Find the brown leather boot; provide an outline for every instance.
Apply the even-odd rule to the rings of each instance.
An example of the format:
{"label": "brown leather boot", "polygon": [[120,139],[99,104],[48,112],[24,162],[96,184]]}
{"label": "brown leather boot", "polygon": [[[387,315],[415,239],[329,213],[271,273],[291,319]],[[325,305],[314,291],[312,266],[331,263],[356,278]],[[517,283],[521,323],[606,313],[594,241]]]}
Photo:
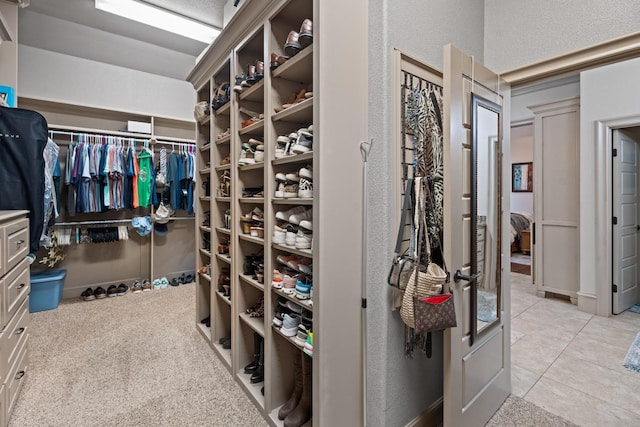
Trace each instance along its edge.
{"label": "brown leather boot", "polygon": [[290,56],[296,55],[302,48],[302,47],[299,41],[299,33],[295,31],[290,31],[285,43],[284,48],[286,54]]}
{"label": "brown leather boot", "polygon": [[255,80],[258,81],[264,77],[264,62],[259,60],[256,60],[255,65]]}
{"label": "brown leather boot", "polygon": [[306,423],[312,416],[312,359],[301,352],[302,361],[303,383],[303,391],[299,402],[296,408],[284,419],[284,427],[299,427]]}
{"label": "brown leather boot", "polygon": [[313,43],[313,39],[312,22],[310,19],[305,19],[302,23],[299,34],[299,41],[303,49]]}
{"label": "brown leather boot", "polygon": [[297,406],[300,400],[302,394],[303,388],[303,377],[301,361],[301,357],[297,356],[294,361],[294,371],[295,379],[294,388],[292,393],[289,399],[280,409],[278,413],[278,418],[283,421]]}
{"label": "brown leather boot", "polygon": [[275,52],[271,52],[270,65],[270,69],[272,70],[285,63],[291,57],[287,56],[281,55]]}

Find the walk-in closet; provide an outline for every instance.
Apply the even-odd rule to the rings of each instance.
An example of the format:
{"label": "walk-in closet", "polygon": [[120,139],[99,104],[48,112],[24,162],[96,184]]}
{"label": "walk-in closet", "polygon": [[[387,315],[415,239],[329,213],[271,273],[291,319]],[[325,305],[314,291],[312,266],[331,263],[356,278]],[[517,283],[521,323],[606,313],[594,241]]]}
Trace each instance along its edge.
{"label": "walk-in closet", "polygon": [[633,1],[540,3],[519,1],[445,2],[370,0],[0,0],[0,426],[256,426],[289,427],[332,426],[639,425],[640,298],[637,268],[637,144],[640,121],[637,99],[640,3]]}

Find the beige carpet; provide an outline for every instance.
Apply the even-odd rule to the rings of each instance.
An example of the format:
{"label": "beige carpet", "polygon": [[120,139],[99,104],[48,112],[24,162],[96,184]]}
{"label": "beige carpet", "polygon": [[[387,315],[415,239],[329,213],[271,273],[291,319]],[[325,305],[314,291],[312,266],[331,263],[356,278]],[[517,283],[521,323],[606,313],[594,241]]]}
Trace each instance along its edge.
{"label": "beige carpet", "polygon": [[29,368],[22,392],[9,425],[17,427],[50,426],[266,426],[265,421],[215,356],[194,326],[195,284],[93,301],[65,301],[55,310],[32,314],[29,347]]}
{"label": "beige carpet", "polygon": [[523,399],[513,395],[510,395],[486,425],[488,427],[577,427],[576,425],[541,408]]}

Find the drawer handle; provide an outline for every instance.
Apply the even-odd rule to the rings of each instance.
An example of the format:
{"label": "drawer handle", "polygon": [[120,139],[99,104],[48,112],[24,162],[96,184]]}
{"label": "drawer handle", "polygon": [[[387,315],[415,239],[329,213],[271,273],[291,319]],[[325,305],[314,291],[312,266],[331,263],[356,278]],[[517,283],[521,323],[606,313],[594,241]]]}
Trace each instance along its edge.
{"label": "drawer handle", "polygon": [[19,371],[16,375],[15,379],[18,380],[19,380],[24,377],[25,373],[24,369],[23,371]]}
{"label": "drawer handle", "polygon": [[25,330],[25,328],[21,328],[23,327],[19,328],[20,329],[16,330],[15,334],[17,335],[21,335]]}
{"label": "drawer handle", "polygon": [[17,286],[18,291],[19,290],[25,287],[27,285],[23,283]]}
{"label": "drawer handle", "polygon": [[25,243],[25,240],[21,240],[23,239],[16,241],[16,244],[18,247]]}

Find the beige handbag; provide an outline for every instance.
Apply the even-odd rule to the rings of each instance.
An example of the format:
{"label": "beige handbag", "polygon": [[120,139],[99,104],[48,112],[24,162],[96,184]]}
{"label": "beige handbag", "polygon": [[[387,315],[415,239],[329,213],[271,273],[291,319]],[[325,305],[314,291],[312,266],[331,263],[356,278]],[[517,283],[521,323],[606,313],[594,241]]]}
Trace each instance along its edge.
{"label": "beige handbag", "polygon": [[[418,230],[418,237],[415,256],[414,269],[410,277],[404,294],[400,311],[401,318],[408,327],[415,328],[414,309],[414,298],[423,298],[438,295],[442,293],[443,286],[447,279],[447,274],[445,270],[437,264],[430,261],[431,257],[429,239],[426,230],[426,221],[424,213],[424,196],[420,177],[416,179],[415,187],[416,195],[415,223]],[[427,252],[427,257],[429,264],[424,268],[419,265],[421,246],[420,242],[423,234],[425,239],[425,245]]]}

